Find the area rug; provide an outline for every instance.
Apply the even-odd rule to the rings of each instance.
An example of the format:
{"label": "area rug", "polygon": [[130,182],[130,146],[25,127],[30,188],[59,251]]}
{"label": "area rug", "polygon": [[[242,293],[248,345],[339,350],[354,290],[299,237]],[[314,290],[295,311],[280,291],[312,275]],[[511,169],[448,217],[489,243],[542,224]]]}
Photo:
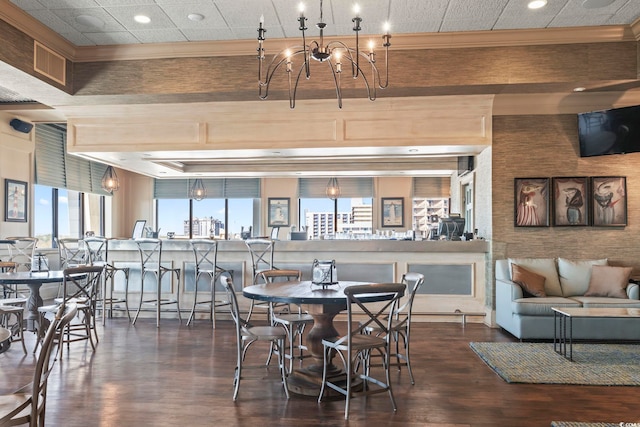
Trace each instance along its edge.
{"label": "area rug", "polygon": [[480,358],[502,378],[509,383],[575,384],[580,385],[640,386],[640,345],[622,344],[573,344],[573,363],[556,353],[553,348],[553,343],[471,342],[470,347]]}

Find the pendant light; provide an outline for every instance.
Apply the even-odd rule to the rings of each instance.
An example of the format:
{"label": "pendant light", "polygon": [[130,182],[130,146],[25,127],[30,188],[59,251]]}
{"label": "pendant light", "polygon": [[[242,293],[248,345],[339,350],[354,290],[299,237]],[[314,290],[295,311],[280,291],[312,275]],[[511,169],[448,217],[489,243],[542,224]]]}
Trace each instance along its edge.
{"label": "pendant light", "polygon": [[206,195],[206,190],[204,186],[203,181],[200,179],[196,179],[193,183],[189,190],[189,198],[194,199],[197,201],[200,201],[204,199]]}
{"label": "pendant light", "polygon": [[119,180],[115,171],[112,166],[108,166],[103,176],[101,182],[101,188],[111,194],[119,189],[119,184],[120,186]]}
{"label": "pendant light", "polygon": [[326,188],[326,194],[329,199],[334,200],[335,200],[340,197],[341,191],[338,182],[337,178],[333,177],[329,180],[329,181]]}

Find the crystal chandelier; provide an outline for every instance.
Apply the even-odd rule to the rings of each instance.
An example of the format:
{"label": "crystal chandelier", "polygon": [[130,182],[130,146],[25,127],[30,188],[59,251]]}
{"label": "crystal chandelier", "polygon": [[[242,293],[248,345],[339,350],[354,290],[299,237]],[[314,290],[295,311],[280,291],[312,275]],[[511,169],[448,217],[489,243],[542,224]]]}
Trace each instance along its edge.
{"label": "crystal chandelier", "polygon": [[[388,50],[390,43],[389,27],[386,23],[382,37],[385,56],[384,67],[384,83],[381,78],[381,74],[376,63],[375,42],[370,40],[367,52],[361,50],[359,43],[359,35],[362,19],[359,15],[359,6],[354,6],[353,30],[355,34],[355,48],[351,47],[339,40],[324,43],[324,31],[326,24],[323,20],[323,1],[320,0],[320,21],[315,26],[319,29],[319,41],[313,40],[307,44],[305,32],[307,28],[305,23],[307,19],[304,15],[304,5],[300,3],[299,29],[302,34],[302,46],[296,46],[290,49],[286,49],[274,55],[266,68],[266,73],[263,78],[265,64],[264,43],[265,39],[264,16],[261,16],[258,30],[258,60],[259,96],[262,100],[269,96],[269,86],[276,72],[283,66],[287,76],[290,108],[295,108],[295,102],[298,85],[303,74],[307,80],[311,78],[311,59],[327,64],[333,78],[338,102],[338,107],[342,109],[342,99],[341,78],[343,65],[351,69],[351,78],[356,79],[362,77],[367,93],[368,98],[373,102],[376,98],[376,88],[384,89],[388,87]],[[368,63],[370,68],[369,78],[363,69]],[[298,59],[299,63],[294,63],[294,59]]]}

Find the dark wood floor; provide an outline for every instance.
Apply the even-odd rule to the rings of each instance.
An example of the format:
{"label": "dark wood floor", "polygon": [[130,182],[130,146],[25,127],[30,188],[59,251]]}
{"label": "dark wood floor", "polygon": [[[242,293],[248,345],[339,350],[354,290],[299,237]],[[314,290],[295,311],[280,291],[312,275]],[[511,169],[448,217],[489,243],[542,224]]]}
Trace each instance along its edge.
{"label": "dark wood floor", "polygon": [[[286,400],[281,385],[275,381],[258,379],[243,381],[237,403],[232,401],[232,383],[234,360],[234,337],[231,321],[220,321],[214,333],[208,321],[201,320],[191,327],[179,326],[176,320],[163,320],[161,328],[157,330],[152,319],[142,319],[132,328],[124,318],[108,320],[106,327],[99,332],[101,340],[95,352],[83,343],[74,343],[58,364],[50,380],[47,415],[47,426],[247,426],[258,427],[276,425],[317,426],[340,426],[348,424],[343,420],[344,401],[330,401],[319,404],[313,399],[297,397]],[[603,422],[640,422],[640,401],[636,387],[610,387],[507,384],[489,369],[469,348],[470,341],[509,341],[513,338],[500,331],[477,324],[468,324],[464,329],[458,323],[419,323],[413,330],[413,364],[417,385],[410,386],[406,370],[394,376],[394,391],[398,404],[397,414],[392,412],[388,396],[383,394],[353,401],[349,425],[438,426],[549,426],[552,420]],[[13,345],[10,350],[0,355],[0,392],[7,393],[29,381],[34,361],[34,355],[24,356],[20,345]],[[261,361],[265,350],[254,348],[252,354],[260,353]],[[34,347],[30,336],[29,349]]]}

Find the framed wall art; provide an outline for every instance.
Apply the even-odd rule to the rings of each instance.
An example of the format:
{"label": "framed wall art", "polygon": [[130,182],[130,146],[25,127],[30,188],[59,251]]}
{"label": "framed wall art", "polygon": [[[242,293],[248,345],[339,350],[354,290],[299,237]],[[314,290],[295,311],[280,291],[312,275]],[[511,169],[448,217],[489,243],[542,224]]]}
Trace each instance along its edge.
{"label": "framed wall art", "polygon": [[585,177],[554,177],[552,179],[553,221],[553,226],[585,226],[589,225],[590,210],[589,183],[589,178]]}
{"label": "framed wall art", "polygon": [[514,183],[514,193],[515,203],[514,222],[516,227],[546,227],[550,225],[549,214],[550,209],[549,196],[549,178],[515,178]]}
{"label": "framed wall art", "polygon": [[404,198],[381,198],[381,209],[382,227],[404,227]]}
{"label": "framed wall art", "polygon": [[4,199],[5,209],[5,221],[10,222],[27,222],[28,210],[27,211],[28,191],[28,186],[27,182],[8,179],[5,179],[5,195]]}
{"label": "framed wall art", "polygon": [[627,200],[626,177],[591,177],[591,189],[593,212],[593,226],[627,226]]}
{"label": "framed wall art", "polygon": [[290,216],[290,198],[268,198],[268,226],[272,227],[275,226],[289,226]]}

